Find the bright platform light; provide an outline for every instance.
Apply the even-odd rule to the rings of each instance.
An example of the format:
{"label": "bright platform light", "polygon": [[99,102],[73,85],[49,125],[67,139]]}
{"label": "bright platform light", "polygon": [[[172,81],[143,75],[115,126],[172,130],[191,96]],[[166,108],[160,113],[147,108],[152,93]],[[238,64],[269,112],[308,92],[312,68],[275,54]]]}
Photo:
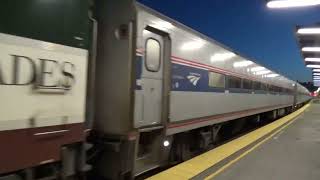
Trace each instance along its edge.
{"label": "bright platform light", "polygon": [[274,77],[278,77],[280,75],[276,74],[270,74],[266,75],[266,77],[273,78]]}
{"label": "bright platform light", "polygon": [[267,3],[267,7],[272,8],[285,8],[300,7],[311,6],[320,5],[320,0],[275,0]]}
{"label": "bright platform light", "polygon": [[246,61],[248,60],[244,61],[236,62],[232,65],[235,67],[246,67],[253,64],[253,62],[251,61]]}
{"label": "bright platform light", "polygon": [[210,61],[213,63],[214,62],[220,61],[224,61],[232,58],[236,56],[237,55],[231,52],[227,52],[225,53],[217,53],[212,56],[211,57]]}
{"label": "bright platform light", "polygon": [[320,75],[320,73],[313,73],[313,75],[317,75],[316,76]]}
{"label": "bright platform light", "polygon": [[320,28],[302,28],[298,29],[297,33],[300,34],[320,34]]}
{"label": "bright platform light", "polygon": [[256,75],[264,75],[270,73],[272,71],[266,70],[262,71],[260,71],[256,72]]}
{"label": "bright platform light", "polygon": [[256,72],[265,70],[265,68],[260,66],[256,67],[251,68],[252,73],[253,72]]}
{"label": "bright platform light", "polygon": [[149,26],[155,27],[154,28],[166,31],[166,30],[173,29],[174,27],[170,22],[164,21],[160,20],[162,21],[158,21],[152,22],[153,23]]}
{"label": "bright platform light", "polygon": [[313,69],[313,72],[320,72],[320,69]]}
{"label": "bright platform light", "polygon": [[304,47],[303,46],[302,51],[307,52],[320,52],[320,47]]}
{"label": "bright platform light", "polygon": [[320,65],[309,64],[305,67],[312,68],[320,68]]}
{"label": "bright platform light", "polygon": [[320,62],[320,58],[305,58],[305,61],[310,62]]}
{"label": "bright platform light", "polygon": [[204,46],[204,42],[199,40],[200,41],[192,41],[184,43],[181,48],[183,50],[192,50],[199,49]]}

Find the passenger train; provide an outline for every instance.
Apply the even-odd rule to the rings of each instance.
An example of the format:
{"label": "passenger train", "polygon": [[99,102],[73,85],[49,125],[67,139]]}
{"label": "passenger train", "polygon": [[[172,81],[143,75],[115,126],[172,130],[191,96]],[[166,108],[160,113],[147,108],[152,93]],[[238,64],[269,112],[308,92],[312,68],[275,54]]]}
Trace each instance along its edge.
{"label": "passenger train", "polygon": [[295,110],[310,100],[309,91],[299,84],[265,67],[210,38],[167,17],[133,0],[101,0],[97,1],[77,0],[30,0],[26,1],[6,0],[0,6],[0,140],[0,180],[15,179],[34,179],[49,178],[56,179],[83,178],[88,171],[107,179],[129,179],[156,168],[188,159],[196,152],[213,147],[219,137],[221,129],[231,123],[235,123],[234,129],[230,129],[230,133],[253,118],[255,122],[263,121],[263,117],[270,116],[274,119]]}

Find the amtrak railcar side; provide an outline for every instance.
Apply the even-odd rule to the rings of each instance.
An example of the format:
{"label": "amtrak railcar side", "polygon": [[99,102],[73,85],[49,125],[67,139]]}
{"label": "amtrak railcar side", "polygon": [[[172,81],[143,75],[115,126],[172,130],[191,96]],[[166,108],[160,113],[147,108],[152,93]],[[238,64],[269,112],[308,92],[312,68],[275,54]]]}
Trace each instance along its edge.
{"label": "amtrak railcar side", "polygon": [[95,120],[91,140],[95,145],[96,152],[99,152],[98,160],[94,163],[95,171],[102,176],[113,179],[137,175],[173,161],[185,160],[191,157],[194,150],[207,149],[214,144],[221,128],[225,123],[250,116],[259,120],[261,114],[267,114],[275,118],[291,111],[310,100],[309,91],[297,83],[256,63],[209,38],[153,10],[131,0],[110,1],[96,1],[98,28],[98,46],[97,53],[96,86]]}

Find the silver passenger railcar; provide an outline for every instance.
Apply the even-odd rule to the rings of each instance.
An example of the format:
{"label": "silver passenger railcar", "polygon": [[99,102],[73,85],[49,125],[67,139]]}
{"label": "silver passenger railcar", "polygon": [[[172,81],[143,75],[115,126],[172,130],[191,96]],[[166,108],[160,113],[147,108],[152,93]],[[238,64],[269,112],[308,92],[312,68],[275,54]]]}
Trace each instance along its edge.
{"label": "silver passenger railcar", "polygon": [[262,66],[213,40],[155,11],[131,0],[97,2],[98,40],[95,91],[95,118],[91,140],[101,155],[95,165],[97,172],[104,177],[115,178],[137,175],[173,161],[185,160],[192,156],[194,151],[211,147],[215,142],[221,128],[226,123],[250,116],[257,121],[265,114],[274,118],[289,112],[300,106],[310,99],[308,90],[297,83],[267,68]]}

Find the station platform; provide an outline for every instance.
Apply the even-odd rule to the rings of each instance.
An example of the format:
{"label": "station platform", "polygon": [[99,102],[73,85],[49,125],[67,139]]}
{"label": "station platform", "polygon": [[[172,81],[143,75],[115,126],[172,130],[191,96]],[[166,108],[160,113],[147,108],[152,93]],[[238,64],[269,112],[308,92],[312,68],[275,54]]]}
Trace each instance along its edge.
{"label": "station platform", "polygon": [[189,160],[151,177],[149,179],[161,180],[164,179],[196,179],[241,180],[255,179],[260,180],[273,180],[284,179],[297,180],[306,179],[310,180],[315,179],[320,179],[320,104],[316,103],[310,103],[296,111],[280,119],[260,128],[216,148]]}

